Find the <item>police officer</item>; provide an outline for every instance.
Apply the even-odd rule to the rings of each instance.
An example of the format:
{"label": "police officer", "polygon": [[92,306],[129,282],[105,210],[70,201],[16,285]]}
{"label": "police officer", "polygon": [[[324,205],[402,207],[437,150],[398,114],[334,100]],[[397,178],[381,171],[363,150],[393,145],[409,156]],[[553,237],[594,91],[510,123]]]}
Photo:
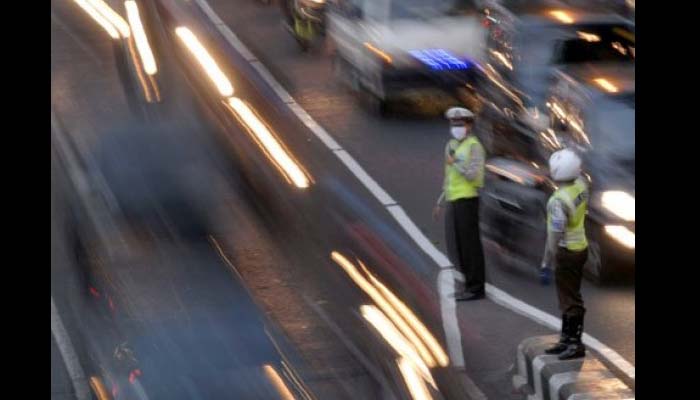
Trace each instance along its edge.
{"label": "police officer", "polygon": [[562,314],[562,327],[559,341],[544,351],[548,354],[559,354],[558,359],[565,360],[585,356],[585,348],[581,341],[585,310],[581,293],[581,287],[583,268],[587,258],[587,241],[584,228],[588,199],[588,188],[585,181],[580,177],[581,167],[581,160],[575,152],[569,149],[563,149],[552,154],[549,161],[550,175],[558,187],[549,200],[547,206],[547,240],[541,268],[544,275],[555,266],[555,278],[560,310]]}
{"label": "police officer", "polygon": [[465,289],[456,294],[456,300],[468,301],[485,298],[485,278],[483,248],[480,236],[479,221],[479,188],[483,187],[485,153],[481,144],[472,131],[474,120],[474,114],[466,108],[452,107],[444,114],[450,123],[450,133],[452,137],[448,142],[445,149],[445,172],[443,190],[434,209],[433,215],[436,220],[442,208],[443,200],[447,200],[447,209],[445,217],[446,242],[451,261],[465,277]]}

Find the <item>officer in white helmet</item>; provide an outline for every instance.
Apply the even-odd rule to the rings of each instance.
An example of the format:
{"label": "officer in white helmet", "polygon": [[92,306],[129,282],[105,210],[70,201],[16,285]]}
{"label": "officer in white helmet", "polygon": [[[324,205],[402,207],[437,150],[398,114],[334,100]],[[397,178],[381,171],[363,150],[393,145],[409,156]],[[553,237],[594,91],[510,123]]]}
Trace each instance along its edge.
{"label": "officer in white helmet", "polygon": [[465,288],[456,294],[456,300],[468,301],[485,298],[485,278],[483,250],[479,227],[479,189],[483,186],[485,157],[483,147],[476,136],[472,132],[475,116],[470,110],[460,107],[452,107],[444,114],[450,123],[450,138],[445,149],[445,172],[443,189],[433,213],[435,220],[441,212],[443,200],[447,201],[447,211],[445,217],[446,242],[449,256],[456,267],[465,277]]}
{"label": "officer in white helmet", "polygon": [[581,159],[573,150],[563,149],[552,154],[549,161],[550,175],[558,187],[547,202],[547,240],[541,268],[541,275],[545,284],[553,267],[560,310],[562,314],[562,327],[559,341],[544,351],[548,354],[558,354],[558,358],[562,360],[583,357],[586,351],[581,339],[585,310],[581,293],[581,285],[584,265],[587,259],[588,247],[585,231],[585,221],[589,194],[587,184],[581,176]]}

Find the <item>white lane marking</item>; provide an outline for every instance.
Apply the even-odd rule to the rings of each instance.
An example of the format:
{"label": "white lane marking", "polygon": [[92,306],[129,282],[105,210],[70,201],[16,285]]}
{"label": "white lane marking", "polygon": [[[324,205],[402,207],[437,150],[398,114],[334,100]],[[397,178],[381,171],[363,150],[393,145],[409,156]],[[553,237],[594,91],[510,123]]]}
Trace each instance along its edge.
{"label": "white lane marking", "polygon": [[[399,205],[393,205],[386,208],[396,220],[426,254],[428,254],[441,269],[437,278],[438,291],[440,302],[441,318],[451,362],[455,367],[464,367],[465,363],[457,314],[457,306],[455,298],[455,282],[464,280],[462,274],[455,270],[448,259],[427,239]],[[464,377],[465,388],[472,399],[487,399],[485,395],[465,372]]]}
{"label": "white lane marking", "polygon": [[552,329],[557,330],[561,327],[561,320],[518,299],[512,296],[500,289],[488,283],[486,285],[486,293],[493,301],[519,314],[527,317],[535,321]]}
{"label": "white lane marking", "polygon": [[337,150],[333,152],[342,162],[364,185],[384,206],[395,205],[396,201],[382,188],[378,184],[357,162],[346,150]]}
{"label": "white lane marking", "polygon": [[[492,285],[486,284],[487,296],[495,302],[530,319],[554,330],[559,330],[561,321],[557,318],[522,301],[506,293]],[[634,366],[613,350],[591,336],[584,334],[583,339],[585,344],[600,354],[634,381]],[[344,151],[334,140],[330,139],[328,133],[315,122],[311,123],[312,119],[306,112],[298,112],[303,109],[296,103],[289,103],[289,107],[297,116],[323,143],[337,154],[340,151]],[[215,26],[236,50],[240,52],[247,58],[251,53],[226,24],[220,23]],[[372,190],[377,188],[386,193],[355,161],[355,163],[363,175],[354,174],[375,196],[378,196]],[[194,0],[214,23],[221,21],[205,0]],[[263,77],[270,86],[282,87],[268,71],[267,78]],[[413,237],[415,242],[420,237],[419,247],[424,240],[430,242],[418,229],[417,236]],[[449,262],[447,266],[437,263],[442,268],[453,266]],[[438,249],[434,250],[447,259]],[[405,230],[406,226],[397,220]],[[387,205],[380,199],[381,204]],[[433,254],[427,253],[432,258]],[[288,97],[288,92],[284,91]],[[365,177],[370,179],[365,181]]]}
{"label": "white lane marking", "polygon": [[465,363],[461,342],[461,337],[456,310],[456,301],[454,297],[455,292],[454,281],[454,276],[455,270],[451,268],[447,269],[442,269],[439,273],[437,278],[441,312],[443,327],[446,337],[448,351],[450,358],[452,364],[459,367],[464,367]]}
{"label": "white lane marking", "polygon": [[471,378],[465,373],[464,373],[462,377],[464,386],[466,391],[469,396],[470,400],[488,400],[487,396],[482,392]]}
{"label": "white lane marking", "polygon": [[[225,24],[220,18],[213,10],[207,2],[203,3],[198,3],[199,5],[210,20],[216,25],[225,25]],[[237,48],[235,49],[241,51],[239,50],[241,49]],[[242,47],[242,43],[238,43],[241,45]]]}
{"label": "white lane marking", "polygon": [[447,268],[454,269],[448,258],[433,245],[430,241],[420,230],[399,205],[394,205],[386,208],[401,226],[418,245],[425,253],[427,253],[440,268]]}
{"label": "white lane marking", "polygon": [[215,25],[218,29],[224,36],[227,40],[234,48],[237,51],[249,62],[257,61],[257,59],[240,41],[229,29],[221,29],[228,26],[222,22]]}
{"label": "white lane marking", "polygon": [[53,296],[51,296],[51,331],[71,380],[71,382],[78,400],[91,400],[90,391],[84,371],[79,362],[77,354],[70,338],[67,332],[56,307]]}
{"label": "white lane marking", "polygon": [[603,357],[609,361],[633,380],[635,379],[635,366],[630,363],[619,354],[605,345],[595,338],[586,333],[582,334],[582,342],[599,353]]}
{"label": "white lane marking", "polygon": [[237,51],[249,62],[257,59],[239,39],[227,26],[213,10],[208,3],[209,2],[196,0],[197,3],[204,13],[224,36],[227,40],[234,48]]}
{"label": "white lane marking", "polygon": [[342,148],[335,140],[332,136],[331,136],[296,102],[292,102],[287,105],[297,116],[327,147],[333,151],[342,150]]}
{"label": "white lane marking", "polygon": [[255,60],[256,61],[248,61],[252,66],[263,78],[267,82],[274,82],[274,84],[270,84],[271,87],[276,94],[281,98],[284,103],[288,104],[296,102],[291,96],[270,74],[266,67],[259,61]]}
{"label": "white lane marking", "polygon": [[[561,320],[518,299],[498,288],[487,283],[486,288],[487,295],[495,302],[519,314],[529,318],[553,330],[559,330],[561,326]],[[582,339],[584,344],[598,353],[602,357],[607,360],[623,373],[633,380],[635,380],[635,366],[630,363],[619,354],[595,338],[584,332]]]}

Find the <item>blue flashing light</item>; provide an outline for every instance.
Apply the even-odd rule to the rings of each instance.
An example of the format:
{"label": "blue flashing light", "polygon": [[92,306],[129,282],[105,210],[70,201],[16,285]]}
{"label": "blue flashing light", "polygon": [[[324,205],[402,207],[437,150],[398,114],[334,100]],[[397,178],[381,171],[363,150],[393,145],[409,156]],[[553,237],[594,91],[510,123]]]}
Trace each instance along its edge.
{"label": "blue flashing light", "polygon": [[469,68],[469,63],[459,59],[445,50],[443,49],[424,49],[422,50],[414,50],[408,51],[411,55],[425,64],[432,70],[463,70]]}

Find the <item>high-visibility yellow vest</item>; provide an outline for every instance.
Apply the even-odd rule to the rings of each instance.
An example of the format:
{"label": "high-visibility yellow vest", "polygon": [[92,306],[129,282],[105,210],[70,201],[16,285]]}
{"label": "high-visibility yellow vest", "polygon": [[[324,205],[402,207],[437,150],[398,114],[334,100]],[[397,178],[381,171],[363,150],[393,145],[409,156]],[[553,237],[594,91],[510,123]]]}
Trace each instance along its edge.
{"label": "high-visibility yellow vest", "polygon": [[[484,176],[484,166],[482,162],[477,178],[473,180],[469,180],[461,174],[455,165],[450,165],[445,161],[445,173],[444,190],[446,201],[452,201],[463,198],[471,198],[478,197],[478,189],[483,186]],[[448,143],[445,150],[445,159],[453,152],[452,156],[456,162],[461,162],[468,163],[471,154],[472,146],[479,146],[483,151],[483,147],[474,135],[471,135],[461,142],[451,139]]]}
{"label": "high-visibility yellow vest", "polygon": [[564,233],[564,244],[566,248],[572,251],[581,251],[586,249],[588,245],[585,232],[585,219],[588,201],[588,189],[586,184],[580,177],[571,184],[561,187],[553,193],[548,202],[547,229],[551,230],[551,215],[549,215],[550,206],[553,201],[557,200],[561,201],[564,206],[568,221]]}

